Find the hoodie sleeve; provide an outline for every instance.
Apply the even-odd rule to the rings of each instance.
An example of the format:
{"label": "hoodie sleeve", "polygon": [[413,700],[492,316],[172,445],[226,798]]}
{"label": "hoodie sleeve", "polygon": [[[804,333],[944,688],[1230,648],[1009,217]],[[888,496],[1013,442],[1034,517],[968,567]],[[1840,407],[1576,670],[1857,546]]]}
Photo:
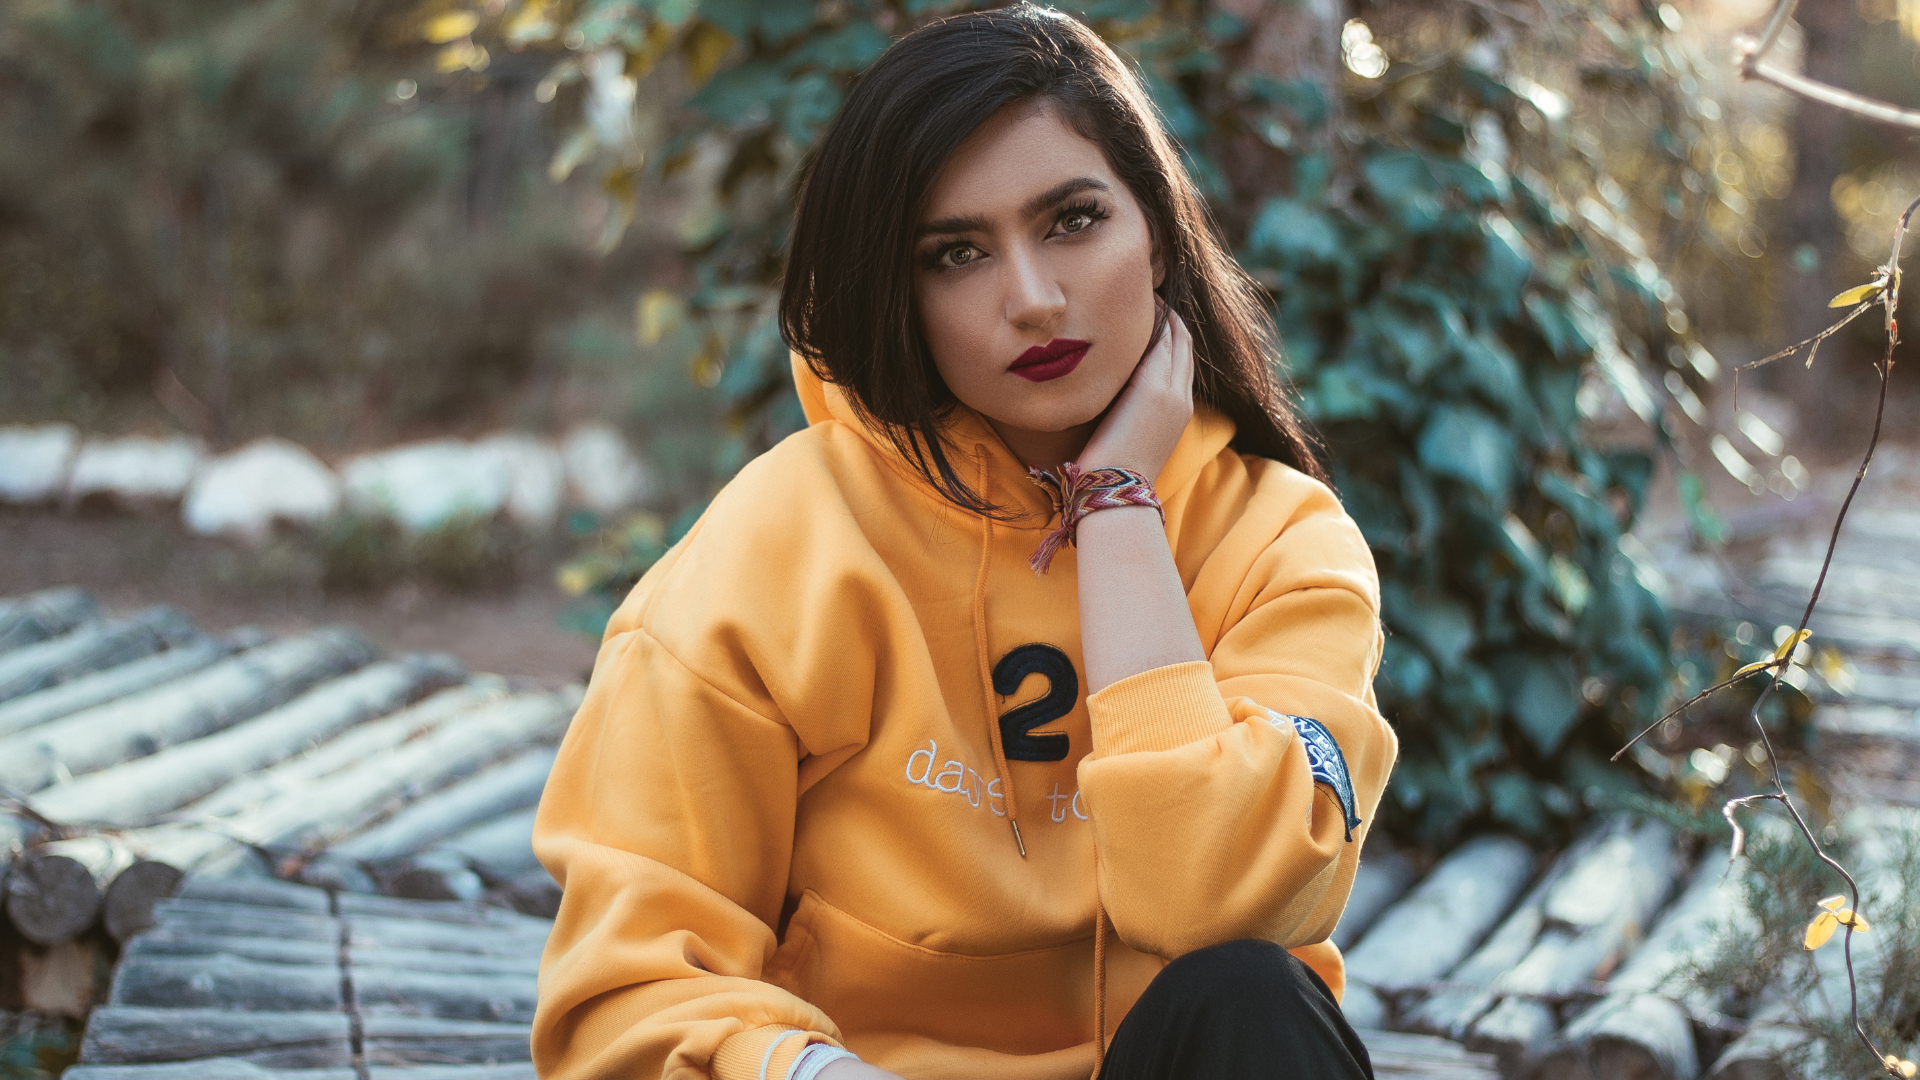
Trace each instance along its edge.
{"label": "hoodie sleeve", "polygon": [[538,1074],[546,1080],[646,1077],[748,1079],[785,1077],[794,1058],[811,1042],[838,1042],[839,1031],[818,1008],[762,980],[776,943],[791,853],[801,748],[791,728],[748,707],[688,668],[643,627],[610,636],[602,647],[590,687],[552,770],[536,822],[535,851],[564,888],[563,901],[542,961],[531,1049]]}
{"label": "hoodie sleeve", "polygon": [[[1366,543],[1329,490],[1294,474],[1306,495],[1288,500],[1282,523],[1253,557],[1245,577],[1229,587],[1200,581],[1188,593],[1196,608],[1223,612],[1206,661],[1170,665],[1125,678],[1088,697],[1094,747],[1078,771],[1094,831],[1100,896],[1121,939],[1134,949],[1171,959],[1206,946],[1240,938],[1262,938],[1296,949],[1326,940],[1344,908],[1362,845],[1397,752],[1396,738],[1378,711],[1370,684],[1381,653],[1377,577]],[[1200,595],[1205,589],[1232,599],[1215,604]]]}

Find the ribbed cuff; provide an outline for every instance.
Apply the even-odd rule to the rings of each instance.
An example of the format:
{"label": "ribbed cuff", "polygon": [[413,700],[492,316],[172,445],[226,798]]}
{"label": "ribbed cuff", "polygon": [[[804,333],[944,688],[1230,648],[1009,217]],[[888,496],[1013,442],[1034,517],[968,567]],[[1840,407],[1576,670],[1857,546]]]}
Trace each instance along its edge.
{"label": "ribbed cuff", "polygon": [[[802,1030],[788,1025],[774,1024],[742,1031],[724,1040],[717,1049],[711,1062],[710,1073],[713,1080],[760,1080],[762,1063],[766,1062],[765,1077],[769,1080],[785,1080],[794,1062],[809,1044],[817,1042],[832,1042],[824,1033],[810,1032],[781,1039],[785,1033]],[[774,1048],[771,1060],[767,1059],[767,1048],[780,1038],[780,1044]]]}
{"label": "ribbed cuff", "polygon": [[1095,758],[1135,752],[1168,750],[1207,738],[1231,728],[1233,721],[1207,661],[1191,661],[1152,669],[1116,682],[1087,697]]}

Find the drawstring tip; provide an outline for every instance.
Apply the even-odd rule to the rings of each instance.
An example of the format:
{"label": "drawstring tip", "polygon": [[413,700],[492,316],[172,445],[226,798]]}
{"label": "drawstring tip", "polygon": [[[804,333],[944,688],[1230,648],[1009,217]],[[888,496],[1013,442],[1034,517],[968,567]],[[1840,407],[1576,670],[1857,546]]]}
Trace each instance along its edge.
{"label": "drawstring tip", "polygon": [[1011,825],[1014,838],[1020,855],[1023,859],[1027,858],[1027,854],[1018,824],[1017,819],[1009,819]]}

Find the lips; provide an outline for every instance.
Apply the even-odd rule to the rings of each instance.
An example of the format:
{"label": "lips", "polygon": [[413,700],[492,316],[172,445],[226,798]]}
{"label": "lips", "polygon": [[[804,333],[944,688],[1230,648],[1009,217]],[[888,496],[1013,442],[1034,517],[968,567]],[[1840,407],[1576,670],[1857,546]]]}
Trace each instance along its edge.
{"label": "lips", "polygon": [[1035,346],[1027,350],[1010,365],[1009,372],[1024,379],[1035,382],[1045,382],[1070,374],[1084,358],[1091,342],[1061,338],[1057,338],[1043,346]]}

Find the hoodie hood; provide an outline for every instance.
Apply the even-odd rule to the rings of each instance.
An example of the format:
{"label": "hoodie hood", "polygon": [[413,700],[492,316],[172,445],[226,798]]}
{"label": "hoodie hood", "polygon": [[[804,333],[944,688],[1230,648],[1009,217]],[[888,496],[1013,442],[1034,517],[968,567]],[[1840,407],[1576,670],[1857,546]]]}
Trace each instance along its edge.
{"label": "hoodie hood", "polygon": [[[958,449],[956,469],[984,457],[989,481],[987,499],[1021,511],[1009,527],[1042,530],[1054,513],[1048,494],[1028,478],[1027,469],[980,414],[965,405],[957,405],[946,431],[950,447]],[[1194,414],[1154,484],[1163,503],[1183,496],[1193,485],[1203,469],[1229,444],[1236,430],[1232,421],[1207,403],[1195,401]],[[794,385],[810,426],[836,421],[854,430],[892,462],[912,474],[920,484],[931,490],[933,486],[899,454],[888,438],[861,418],[843,387],[824,382],[799,353],[790,353]]]}

